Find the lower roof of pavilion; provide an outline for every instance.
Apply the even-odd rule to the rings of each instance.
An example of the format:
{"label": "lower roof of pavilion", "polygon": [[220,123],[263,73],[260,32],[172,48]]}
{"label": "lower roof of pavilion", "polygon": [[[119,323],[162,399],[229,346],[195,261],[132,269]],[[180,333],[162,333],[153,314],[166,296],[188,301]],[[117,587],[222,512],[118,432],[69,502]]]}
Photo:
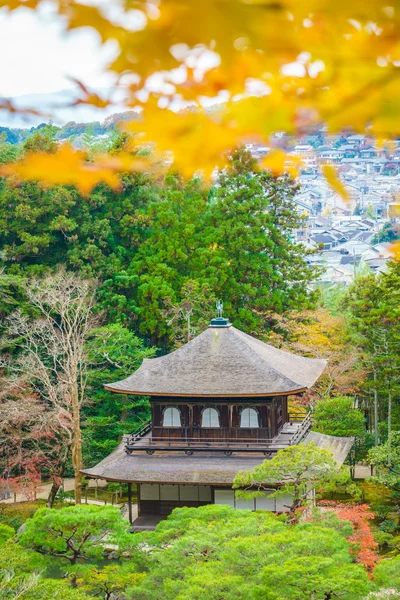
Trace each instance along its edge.
{"label": "lower roof of pavilion", "polygon": [[[235,453],[231,456],[225,456],[211,451],[206,454],[188,456],[183,454],[173,454],[166,452],[160,452],[150,456],[146,454],[126,454],[125,449],[126,440],[124,439],[114,452],[104,459],[93,468],[81,470],[84,475],[91,478],[128,483],[180,484],[226,486],[231,486],[237,473],[243,470],[251,470],[262,462],[263,458],[256,454]],[[331,450],[338,466],[342,465],[354,442],[354,438],[330,436],[310,431],[304,440],[304,444],[313,442],[317,446]]]}
{"label": "lower roof of pavilion", "polygon": [[106,390],[116,393],[152,396],[217,398],[260,397],[299,394],[310,388],[320,376],[328,361],[300,356],[280,350],[244,333],[231,325],[218,327],[212,326],[183,346],[165,356],[144,360],[140,368],[126,379],[105,385]]}

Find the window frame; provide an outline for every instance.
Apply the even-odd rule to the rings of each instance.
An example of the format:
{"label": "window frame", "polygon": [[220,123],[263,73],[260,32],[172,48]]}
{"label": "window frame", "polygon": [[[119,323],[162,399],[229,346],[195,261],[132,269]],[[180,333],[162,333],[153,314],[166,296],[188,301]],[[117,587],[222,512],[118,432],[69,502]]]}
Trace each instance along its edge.
{"label": "window frame", "polygon": [[[205,407],[202,409],[201,416],[201,427],[202,429],[221,428],[220,419],[220,414],[219,410],[215,407]],[[213,410],[216,414],[217,415],[218,425],[204,425],[204,415],[205,411]],[[210,417],[210,424],[212,419]]]}
{"label": "window frame", "polygon": [[[240,428],[255,429],[259,429],[260,427],[260,418],[259,411],[254,407],[243,407],[240,413]],[[254,411],[255,414],[257,419],[257,425],[255,426],[250,425],[251,419],[251,412],[249,412],[249,425],[242,425],[242,423],[243,415],[244,411]]]}
{"label": "window frame", "polygon": [[[163,412],[162,427],[175,428],[181,428],[182,426],[182,414],[179,408],[175,406],[168,406],[164,408]],[[177,412],[179,416],[179,425],[178,425],[170,424],[172,425],[165,424],[165,415],[168,410],[177,411]],[[171,420],[172,424],[174,420],[172,416]],[[172,415],[177,413],[175,413],[173,411]]]}

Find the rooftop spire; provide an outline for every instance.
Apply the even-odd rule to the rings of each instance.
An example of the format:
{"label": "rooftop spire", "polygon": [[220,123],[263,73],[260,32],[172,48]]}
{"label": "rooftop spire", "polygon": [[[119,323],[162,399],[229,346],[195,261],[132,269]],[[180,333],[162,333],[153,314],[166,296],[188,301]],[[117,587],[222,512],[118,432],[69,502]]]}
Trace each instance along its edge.
{"label": "rooftop spire", "polygon": [[231,324],[227,318],[223,318],[222,316],[223,308],[223,303],[221,300],[217,300],[216,305],[217,313],[217,317],[211,320],[210,327],[229,327],[232,325]]}

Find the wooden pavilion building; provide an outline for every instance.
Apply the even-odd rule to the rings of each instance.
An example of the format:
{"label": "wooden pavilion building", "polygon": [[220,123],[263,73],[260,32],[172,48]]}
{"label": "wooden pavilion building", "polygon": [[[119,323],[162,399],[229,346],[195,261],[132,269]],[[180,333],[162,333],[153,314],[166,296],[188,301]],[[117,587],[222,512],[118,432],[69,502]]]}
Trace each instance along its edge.
{"label": "wooden pavilion building", "polygon": [[284,510],[285,500],[265,497],[247,502],[235,498],[232,484],[237,471],[250,469],[286,446],[312,440],[318,444],[333,447],[337,461],[342,463],[352,443],[345,438],[332,438],[311,432],[310,414],[290,414],[288,407],[288,396],[302,394],[314,384],[325,368],[327,361],[301,357],[275,348],[241,332],[220,316],[202,333],[183,346],[165,356],[145,360],[137,371],[122,381],[105,385],[109,392],[150,397],[151,420],[138,431],[126,436],[114,452],[94,467],[82,471],[88,477],[128,483],[129,499],[129,516],[132,523],[131,491],[133,482],[138,487],[138,517],[133,524],[133,530],[154,527],[159,520],[179,506],[199,506],[212,503],[226,503],[236,507],[253,509]]}

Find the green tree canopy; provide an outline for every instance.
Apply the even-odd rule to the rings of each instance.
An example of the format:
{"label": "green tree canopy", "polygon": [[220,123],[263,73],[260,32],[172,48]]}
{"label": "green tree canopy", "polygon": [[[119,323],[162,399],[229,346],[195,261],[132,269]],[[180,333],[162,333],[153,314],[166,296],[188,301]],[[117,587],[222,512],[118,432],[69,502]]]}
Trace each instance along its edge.
{"label": "green tree canopy", "polygon": [[376,467],[376,474],[374,478],[377,481],[387,486],[396,492],[400,493],[400,431],[393,431],[391,434],[390,439],[384,444],[371,449],[368,454],[368,462]]}
{"label": "green tree canopy", "polygon": [[69,569],[74,586],[83,591],[93,596],[101,598],[105,600],[121,600],[126,598],[125,590],[130,587],[136,586],[142,582],[146,577],[145,573],[138,573],[136,566],[132,561],[121,564],[116,564],[108,565],[102,568],[91,565],[85,566],[80,565],[73,569]]}
{"label": "green tree canopy", "polygon": [[12,538],[15,534],[15,530],[11,526],[4,524],[0,523],[0,545],[3,545],[8,539]]}
{"label": "green tree canopy", "polygon": [[[380,588],[392,588],[393,594],[393,599],[397,600],[396,592],[400,597],[400,556],[394,556],[396,557],[386,559],[379,562],[374,572],[375,583]],[[387,599],[392,598],[392,596],[387,595]],[[386,598],[383,594],[384,600]]]}
{"label": "green tree canopy", "polygon": [[309,444],[300,444],[279,450],[271,460],[265,460],[252,470],[239,472],[235,478],[233,487],[238,490],[237,494],[247,497],[253,497],[261,494],[265,490],[271,493],[271,497],[289,497],[291,502],[287,507],[291,514],[291,519],[295,519],[296,510],[311,503],[315,491],[335,489],[339,486],[345,487],[350,491],[355,492],[354,486],[351,486],[348,472],[345,468],[339,470],[336,462],[329,450],[317,447],[313,442]]}
{"label": "green tree canopy", "polygon": [[363,437],[365,434],[364,419],[362,412],[354,408],[354,399],[346,396],[340,396],[333,398],[323,398],[317,403],[314,414],[313,430],[324,434],[342,437],[350,436]]}
{"label": "green tree canopy", "polygon": [[85,466],[90,466],[100,461],[114,449],[116,444],[123,434],[137,429],[142,423],[150,418],[150,406],[147,398],[142,397],[111,394],[103,388],[104,384],[113,382],[124,378],[138,368],[144,358],[153,358],[157,349],[146,347],[141,339],[130,330],[119,323],[114,323],[92,330],[86,346],[89,362],[87,393],[90,400],[82,410],[84,425],[82,432],[84,462]]}
{"label": "green tree canopy", "polygon": [[154,533],[138,534],[134,539],[135,547],[152,548],[152,552],[142,552],[143,560],[142,567],[147,574],[143,582],[127,591],[128,598],[138,600],[157,600],[161,597],[165,600],[246,600],[261,598],[276,600],[329,600],[337,597],[346,600],[361,600],[372,587],[362,566],[354,564],[345,535],[350,534],[349,525],[345,531],[331,520],[325,524],[303,523],[290,527],[272,513],[236,510],[224,505],[177,509],[166,521],[161,522]]}
{"label": "green tree canopy", "polygon": [[388,222],[383,225],[383,226],[380,232],[376,233],[373,238],[372,242],[375,244],[386,242],[392,242],[400,239],[400,226],[398,223]]}
{"label": "green tree canopy", "polygon": [[90,596],[86,595],[83,591],[72,588],[67,581],[45,578],[45,572],[49,565],[45,558],[37,553],[23,548],[11,540],[0,547],[0,600],[89,600]]}
{"label": "green tree canopy", "polygon": [[25,528],[18,538],[21,545],[42,554],[65,560],[71,564],[75,564],[79,560],[83,560],[99,558],[103,555],[105,541],[110,544],[117,544],[121,547],[129,542],[129,523],[123,519],[119,510],[113,507],[102,507],[87,505],[65,507],[61,510],[45,509],[39,509],[32,518],[25,523]]}
{"label": "green tree canopy", "polygon": [[[224,300],[227,314],[236,325],[250,332],[262,331],[265,326],[263,314],[272,311],[282,312],[289,308],[297,309],[309,306],[313,296],[307,285],[315,275],[306,262],[307,251],[294,241],[295,231],[303,223],[295,205],[296,184],[287,176],[276,178],[258,166],[247,151],[240,149],[233,153],[225,170],[221,172],[215,185],[211,187],[198,177],[186,182],[178,175],[168,175],[162,182],[150,174],[125,174],[119,191],[100,185],[86,198],[71,186],[43,187],[34,182],[25,182],[17,187],[0,180],[0,245],[3,250],[1,260],[8,274],[27,276],[39,274],[63,264],[86,278],[95,277],[100,281],[98,306],[105,311],[110,322],[119,322],[159,346],[170,348],[177,338],[176,321],[169,324],[164,310],[184,305],[191,295],[188,286],[196,286],[210,298],[203,311],[194,310],[192,326],[196,329],[202,325],[204,316],[214,305],[214,297]],[[43,128],[26,140],[25,146],[51,151],[52,134]],[[113,139],[110,154],[122,152],[124,143],[120,136]]]}
{"label": "green tree canopy", "polygon": [[385,437],[389,436],[392,428],[392,414],[396,399],[400,391],[399,381],[400,355],[400,261],[394,261],[389,263],[387,271],[378,276],[372,274],[357,278],[349,290],[344,302],[344,307],[349,309],[354,338],[363,352],[365,365],[371,374],[366,388],[374,398],[376,415],[382,421],[386,419]]}

